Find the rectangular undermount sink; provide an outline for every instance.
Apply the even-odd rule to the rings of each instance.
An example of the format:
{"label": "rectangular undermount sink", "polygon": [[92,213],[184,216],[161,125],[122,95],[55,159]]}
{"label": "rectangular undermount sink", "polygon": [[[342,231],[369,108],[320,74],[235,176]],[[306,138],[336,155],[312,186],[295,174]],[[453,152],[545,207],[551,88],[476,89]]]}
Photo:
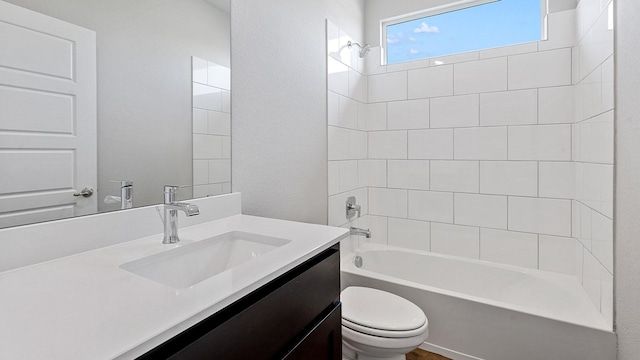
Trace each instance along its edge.
{"label": "rectangular undermount sink", "polygon": [[213,237],[120,265],[122,269],[177,289],[187,288],[211,277],[253,259],[290,242],[290,240],[237,231],[233,231]]}

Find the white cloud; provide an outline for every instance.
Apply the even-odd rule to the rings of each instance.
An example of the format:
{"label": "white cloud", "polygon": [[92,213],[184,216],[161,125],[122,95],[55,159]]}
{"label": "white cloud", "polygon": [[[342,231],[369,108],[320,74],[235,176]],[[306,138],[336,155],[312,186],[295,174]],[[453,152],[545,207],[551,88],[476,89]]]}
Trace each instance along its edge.
{"label": "white cloud", "polygon": [[409,40],[412,42],[416,42],[417,40],[417,38],[413,37],[409,37]]}
{"label": "white cloud", "polygon": [[414,33],[439,33],[439,28],[436,26],[429,26],[426,22],[422,22],[421,25],[413,30]]}
{"label": "white cloud", "polygon": [[409,52],[411,53],[409,54],[415,54],[419,53],[419,51],[415,49],[411,48]]}
{"label": "white cloud", "polygon": [[387,37],[387,43],[390,44],[394,44],[399,42],[400,40],[393,37]]}

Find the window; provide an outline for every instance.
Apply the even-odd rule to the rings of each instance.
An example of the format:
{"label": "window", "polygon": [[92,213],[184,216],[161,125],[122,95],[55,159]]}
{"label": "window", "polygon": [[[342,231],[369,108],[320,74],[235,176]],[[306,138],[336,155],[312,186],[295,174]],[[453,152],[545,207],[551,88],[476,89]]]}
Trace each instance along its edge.
{"label": "window", "polygon": [[546,18],[546,0],[464,0],[445,6],[382,21],[382,38],[386,56],[386,63],[391,64],[465,52],[511,45],[541,40],[546,29],[543,24]]}

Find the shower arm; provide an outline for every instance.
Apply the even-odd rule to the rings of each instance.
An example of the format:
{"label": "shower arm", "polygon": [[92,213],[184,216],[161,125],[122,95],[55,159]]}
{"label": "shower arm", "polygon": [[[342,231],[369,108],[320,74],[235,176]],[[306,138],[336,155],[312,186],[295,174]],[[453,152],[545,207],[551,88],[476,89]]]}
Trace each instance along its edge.
{"label": "shower arm", "polygon": [[359,43],[350,41],[348,41],[347,44],[348,48],[351,49],[353,45],[357,45],[361,50],[362,48],[362,47]]}
{"label": "shower arm", "polygon": [[350,41],[347,42],[347,46],[350,50],[351,49],[353,45],[357,45],[360,48],[359,55],[360,58],[364,58],[369,52],[371,50],[371,46],[368,44],[366,44],[363,46],[358,43]]}

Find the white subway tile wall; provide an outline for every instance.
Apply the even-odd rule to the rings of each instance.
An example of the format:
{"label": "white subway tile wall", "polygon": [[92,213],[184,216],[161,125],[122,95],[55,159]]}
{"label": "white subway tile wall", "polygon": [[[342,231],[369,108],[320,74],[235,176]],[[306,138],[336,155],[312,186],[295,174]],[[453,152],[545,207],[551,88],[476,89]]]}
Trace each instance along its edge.
{"label": "white subway tile wall", "polygon": [[408,194],[407,190],[382,188],[369,188],[369,212],[373,215],[393,217],[403,218],[407,218],[408,210],[408,200],[407,198]]}
{"label": "white subway tile wall", "polygon": [[[354,39],[331,22],[327,20],[327,65],[328,87],[327,95],[328,151],[328,224],[334,226],[371,228],[373,235],[370,241],[387,244],[387,217],[369,217],[369,187],[376,187],[386,191],[387,183],[387,157],[406,158],[406,148],[407,136],[406,131],[387,131],[387,96],[394,97],[394,91],[385,91],[371,98],[370,84],[373,80],[363,72],[368,67],[374,70],[374,66],[359,58],[357,46],[350,49],[347,45],[348,41],[362,43],[359,39]],[[346,201],[349,196],[355,196],[357,205],[361,205],[361,218],[346,219]],[[388,196],[384,193],[374,198],[374,210],[387,204]],[[407,117],[416,116],[420,109],[409,105],[401,115]],[[369,103],[379,95],[385,102]],[[356,244],[360,241],[359,237],[352,236],[349,241]],[[404,80],[405,96],[400,100],[406,100],[406,74]],[[405,143],[401,151],[397,151],[398,143]],[[428,128],[428,106],[426,116]],[[383,160],[374,160],[377,156]],[[384,76],[386,71],[379,71]],[[393,196],[389,201],[393,202]]]}
{"label": "white subway tile wall", "polygon": [[[368,207],[356,224],[371,227],[373,239],[357,238],[358,243],[373,242],[573,275],[580,281],[606,319],[612,319],[613,247],[613,181],[614,71],[612,25],[608,23],[609,0],[581,0],[576,9],[549,14],[549,40],[386,66],[379,63],[381,49],[375,46],[360,68],[355,68],[329,46],[329,166],[330,208],[334,202],[342,217],[330,217],[330,224],[345,226],[349,224],[344,214],[344,202],[355,186],[364,193]],[[366,156],[361,158],[341,142],[350,135],[337,135],[334,127],[367,133]],[[353,105],[339,106],[342,98],[357,102],[357,120],[353,121]],[[366,84],[366,99],[348,81]],[[339,77],[335,68],[352,75]],[[357,167],[357,182],[353,170],[349,166]],[[344,160],[338,167],[332,161]]]}
{"label": "white subway tile wall", "polygon": [[571,85],[571,62],[572,60],[570,47],[561,49],[510,56],[508,58],[508,86],[509,90],[536,88],[556,86]]}
{"label": "white subway tile wall", "polygon": [[454,196],[454,223],[459,224],[498,229],[507,229],[508,210],[507,206],[508,198],[504,196],[473,194],[456,193]]}
{"label": "white subway tile wall", "polygon": [[573,57],[574,121],[572,125],[573,140],[572,153],[575,183],[573,201],[572,236],[577,239],[575,246],[578,257],[574,272],[593,301],[609,324],[613,324],[613,185],[614,163],[614,103],[613,80],[614,76],[613,17],[608,16],[613,12],[613,2],[609,0],[582,0],[577,6]]}
{"label": "white subway tile wall", "polygon": [[539,88],[538,92],[538,122],[541,124],[564,123],[573,123],[575,114],[575,101],[574,86],[564,86],[560,87]]}
{"label": "white subway tile wall", "polygon": [[508,135],[509,151],[508,160],[571,161],[571,125],[567,124],[561,124],[557,125],[545,125],[517,126],[509,127]]}
{"label": "white subway tile wall", "polygon": [[408,218],[413,219],[445,223],[453,223],[454,215],[454,206],[453,193],[449,192],[421,191],[416,191],[408,190]]}
{"label": "white subway tile wall", "polygon": [[453,159],[453,139],[453,129],[431,129],[427,130],[412,130],[408,131],[408,159]]}
{"label": "white subway tile wall", "polygon": [[387,187],[387,160],[358,160],[358,176],[359,182],[358,187]]}
{"label": "white subway tile wall", "polygon": [[479,259],[480,255],[480,245],[479,228],[475,227],[435,223],[431,223],[431,252],[457,256],[475,259]]}
{"label": "white subway tile wall", "polygon": [[512,195],[519,196],[529,196],[536,197],[538,194],[538,162],[532,161],[480,161],[480,192],[486,194]]}
{"label": "white subway tile wall", "polygon": [[430,251],[430,223],[422,221],[394,218],[388,218],[388,244],[394,246],[409,248],[426,251]]}
{"label": "white subway tile wall", "polygon": [[379,102],[390,101],[407,100],[407,71],[400,71],[398,72],[388,73],[376,75],[370,75],[368,82],[368,101],[374,103]]}
{"label": "white subway tile wall", "polygon": [[501,57],[497,58],[458,63],[454,65],[454,95],[464,94],[479,93],[499,91],[503,91],[507,90],[508,69],[507,62],[507,57]]}
{"label": "white subway tile wall", "polygon": [[471,95],[455,96],[450,96],[435,98],[431,99],[431,128],[473,127],[479,125],[479,97],[476,93]]}
{"label": "white subway tile wall", "polygon": [[575,271],[577,260],[575,255],[577,239],[570,237],[561,237],[545,235],[539,235],[539,268],[543,270],[573,275]]}
{"label": "white subway tile wall", "polygon": [[[387,103],[373,103],[371,104],[359,104],[358,109],[358,120],[359,128],[368,131],[387,130]],[[365,127],[361,128],[361,123]]]}
{"label": "white subway tile wall", "polygon": [[479,161],[457,161],[435,160],[431,162],[431,190],[457,192],[479,193],[479,184],[478,180],[479,174]]}
{"label": "white subway tile wall", "polygon": [[407,131],[380,131],[376,132],[368,132],[368,145],[369,151],[368,155],[370,159],[407,159]]}
{"label": "white subway tile wall", "polygon": [[480,259],[483,260],[530,268],[536,268],[538,265],[538,235],[530,233],[522,233],[509,231],[481,228],[480,233]]}
{"label": "white subway tile wall", "polygon": [[213,196],[231,192],[231,155],[230,151],[231,129],[230,100],[230,69],[226,67],[192,56],[192,74],[193,104],[192,115],[193,149],[193,197]]}
{"label": "white subway tile wall", "polygon": [[420,99],[416,100],[410,100],[389,102],[387,106],[387,130],[410,129],[422,129],[429,128],[429,110],[430,108],[428,99]]}
{"label": "white subway tile wall", "polygon": [[477,160],[507,160],[508,156],[508,139],[507,141],[508,128],[504,126],[500,127],[488,127],[456,128],[454,131],[454,159]]}
{"label": "white subway tile wall", "polygon": [[535,88],[530,90],[512,91],[480,94],[480,125],[485,126],[510,125],[529,125],[538,123],[538,112],[537,108],[538,96],[538,92]]}
{"label": "white subway tile wall", "polygon": [[508,216],[509,230],[531,232],[543,234],[562,236],[571,236],[571,200],[541,198],[521,197],[509,197],[508,212]]}
{"label": "white subway tile wall", "polygon": [[453,95],[453,68],[452,64],[447,66],[429,67],[408,71],[408,95],[409,99],[424,98],[428,98],[442,96],[449,96]]}
{"label": "white subway tile wall", "polygon": [[391,188],[416,189],[429,190],[430,186],[430,182],[429,161],[423,160],[388,160],[388,187]]}

